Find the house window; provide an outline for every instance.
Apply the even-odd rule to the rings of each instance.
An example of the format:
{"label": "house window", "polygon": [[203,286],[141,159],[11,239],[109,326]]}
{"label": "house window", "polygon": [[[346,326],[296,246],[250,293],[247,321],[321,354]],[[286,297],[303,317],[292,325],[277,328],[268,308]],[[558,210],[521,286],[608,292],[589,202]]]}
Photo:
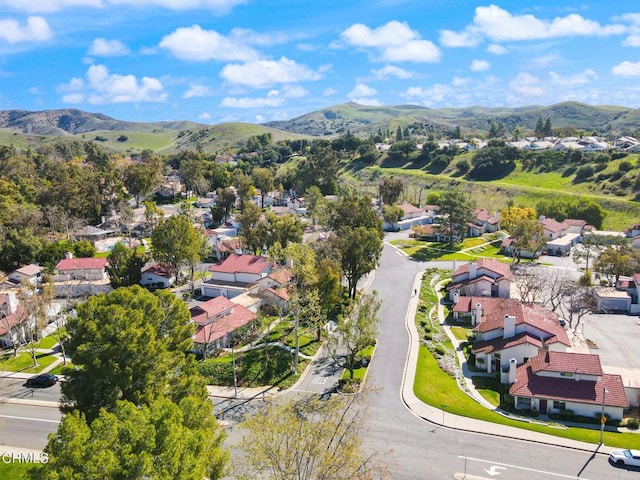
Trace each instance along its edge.
{"label": "house window", "polygon": [[566,403],[562,401],[554,401],[553,404],[553,408],[555,409],[562,410],[566,410]]}
{"label": "house window", "polygon": [[573,373],[571,372],[561,372],[560,375],[562,377],[573,377]]}
{"label": "house window", "polygon": [[531,398],[525,397],[517,397],[516,407],[530,407],[531,405]]}
{"label": "house window", "polygon": [[524,357],[523,359],[523,363],[524,363],[528,362],[529,358],[530,357]]}

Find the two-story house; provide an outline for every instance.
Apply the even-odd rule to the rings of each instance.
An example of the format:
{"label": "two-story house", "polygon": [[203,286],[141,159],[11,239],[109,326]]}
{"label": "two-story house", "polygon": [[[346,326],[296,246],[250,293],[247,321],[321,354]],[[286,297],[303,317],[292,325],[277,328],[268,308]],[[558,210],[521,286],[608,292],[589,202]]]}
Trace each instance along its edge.
{"label": "two-story house", "polygon": [[571,247],[578,243],[582,235],[582,227],[579,233],[573,233],[579,226],[572,224],[576,221],[570,221],[571,224],[556,221],[555,219],[540,217],[540,222],[543,226],[545,238],[547,239],[546,250],[547,254],[561,256],[570,254]]}
{"label": "two-story house", "polygon": [[233,302],[222,296],[219,296],[190,309],[191,319],[197,326],[194,341],[197,350],[208,353],[215,349],[228,347],[240,328],[248,326],[257,319],[257,315],[246,308]]}
{"label": "two-story house", "polygon": [[450,298],[453,299],[453,295],[464,296],[476,296],[497,297],[506,298],[510,297],[510,291],[513,281],[513,277],[509,265],[494,259],[481,259],[476,261],[470,262],[454,270],[452,277],[452,282],[446,286]]}
{"label": "two-story house", "polygon": [[492,233],[498,231],[500,227],[499,217],[497,213],[494,215],[487,211],[482,209],[475,209],[473,213],[475,221],[467,223],[468,231],[468,236],[473,237],[481,236],[486,233]]}
{"label": "two-story house", "polygon": [[384,220],[383,227],[386,230],[408,230],[416,226],[434,223],[433,222],[435,215],[435,210],[418,207],[406,202],[404,202],[397,206],[403,211],[403,215],[399,221],[394,223],[390,223]]}
{"label": "two-story house", "polygon": [[629,405],[621,376],[603,373],[598,355],[560,352],[542,349],[537,354],[522,365],[516,367],[516,360],[511,361],[509,374],[511,386],[509,392],[514,397],[516,409],[532,409],[544,414],[570,410],[576,415],[591,417],[601,414],[603,408],[606,415],[615,420],[622,420],[624,411]]}
{"label": "two-story house", "polygon": [[44,270],[44,267],[33,264],[29,264],[15,270],[8,275],[8,280],[17,286],[24,285],[37,285],[41,283],[42,279],[42,274]]}
{"label": "two-story house", "polygon": [[265,257],[253,255],[233,253],[220,262],[210,267],[209,271],[211,276],[207,281],[202,284],[202,295],[209,297],[214,297],[223,296],[228,298],[232,298],[245,292],[253,286],[256,286],[256,291],[260,289],[256,284],[262,278],[268,276],[271,271],[274,267],[274,263]]}
{"label": "two-story house", "polygon": [[54,284],[54,292],[57,297],[75,297],[100,293],[107,293],[112,290],[106,268],[108,264],[108,258],[74,258],[69,252],[64,259],[60,260],[56,266],[57,274],[52,277]]}
{"label": "two-story house", "polygon": [[516,299],[484,298],[480,297],[460,297],[454,308],[454,318],[457,312],[470,313],[475,326],[474,330],[476,337],[472,347],[476,368],[490,372],[500,372],[502,383],[506,383],[510,360],[515,358],[519,365],[537,354],[538,350],[543,347],[553,351],[565,352],[572,346],[565,328],[560,323],[557,316],[554,312],[536,304],[524,304]]}

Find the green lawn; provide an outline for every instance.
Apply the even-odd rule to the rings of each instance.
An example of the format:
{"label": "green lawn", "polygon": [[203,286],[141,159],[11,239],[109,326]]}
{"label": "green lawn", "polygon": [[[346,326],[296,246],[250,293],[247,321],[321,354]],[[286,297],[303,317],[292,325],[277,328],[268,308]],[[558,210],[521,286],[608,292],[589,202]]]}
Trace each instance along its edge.
{"label": "green lawn", "polygon": [[0,460],[0,478],[8,480],[27,480],[27,471],[34,466],[33,464],[27,463],[17,463],[19,462],[6,463]]}
{"label": "green lawn", "polygon": [[[415,259],[421,261],[430,261],[434,260],[451,261],[456,260],[465,261],[469,261],[485,257],[497,259],[504,262],[511,262],[511,259],[499,253],[499,248],[492,245],[480,246],[466,252],[460,252],[459,248],[468,248],[461,244],[455,245],[453,250],[449,249],[448,245],[444,243],[429,242],[412,239],[407,240],[402,239],[400,240],[391,240],[391,244],[401,249],[410,256]],[[482,239],[465,239],[468,240],[481,240],[476,245],[486,242]]]}
{"label": "green lawn", "polygon": [[[462,416],[539,432],[547,434],[595,444],[599,443],[600,432],[598,428],[593,429],[572,427],[562,430],[548,426],[517,421],[505,417],[483,407],[470,397],[460,390],[454,378],[441,371],[435,359],[428,349],[421,345],[419,349],[419,354],[416,375],[414,385],[414,392],[420,400],[439,409],[444,408],[448,412]],[[607,446],[640,449],[640,435],[630,433],[604,432],[604,442]]]}
{"label": "green lawn", "polygon": [[63,369],[68,368],[73,368],[73,363],[67,361],[67,363],[64,367],[61,363],[49,372],[55,375],[64,375]]}
{"label": "green lawn", "polygon": [[30,354],[24,351],[19,353],[15,359],[11,353],[0,357],[0,370],[13,372],[36,373],[40,373],[45,368],[55,361],[57,357],[53,355],[45,353],[37,353],[36,358],[39,366],[31,367],[32,361]]}
{"label": "green lawn", "polygon": [[66,330],[65,327],[61,327],[59,330],[41,339],[36,348],[43,349],[51,349],[55,344],[59,343],[57,339],[66,334]]}
{"label": "green lawn", "polygon": [[466,341],[467,339],[467,334],[473,330],[470,328],[461,327],[457,326],[452,326],[451,328],[451,332],[452,332],[455,338],[461,341]]}

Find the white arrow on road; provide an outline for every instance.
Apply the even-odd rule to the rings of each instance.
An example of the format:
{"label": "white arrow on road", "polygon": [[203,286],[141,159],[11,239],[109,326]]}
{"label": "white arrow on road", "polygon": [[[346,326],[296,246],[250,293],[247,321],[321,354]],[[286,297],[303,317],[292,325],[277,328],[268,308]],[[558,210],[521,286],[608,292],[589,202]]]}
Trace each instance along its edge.
{"label": "white arrow on road", "polygon": [[507,470],[507,468],[499,466],[493,465],[489,468],[491,469],[484,469],[485,472],[491,476],[500,475],[501,472],[497,470]]}

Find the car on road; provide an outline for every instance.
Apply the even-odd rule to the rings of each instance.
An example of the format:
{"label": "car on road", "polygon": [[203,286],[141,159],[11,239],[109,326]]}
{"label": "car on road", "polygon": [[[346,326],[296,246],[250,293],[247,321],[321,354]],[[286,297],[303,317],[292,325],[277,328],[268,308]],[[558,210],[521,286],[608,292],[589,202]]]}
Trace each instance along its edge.
{"label": "car on road", "polygon": [[624,466],[622,465],[640,467],[640,450],[634,450],[626,449],[624,450],[611,450],[609,457],[609,461],[617,465]]}
{"label": "car on road", "polygon": [[49,387],[53,385],[58,381],[58,376],[51,374],[41,374],[30,378],[26,382],[26,386],[31,387]]}

